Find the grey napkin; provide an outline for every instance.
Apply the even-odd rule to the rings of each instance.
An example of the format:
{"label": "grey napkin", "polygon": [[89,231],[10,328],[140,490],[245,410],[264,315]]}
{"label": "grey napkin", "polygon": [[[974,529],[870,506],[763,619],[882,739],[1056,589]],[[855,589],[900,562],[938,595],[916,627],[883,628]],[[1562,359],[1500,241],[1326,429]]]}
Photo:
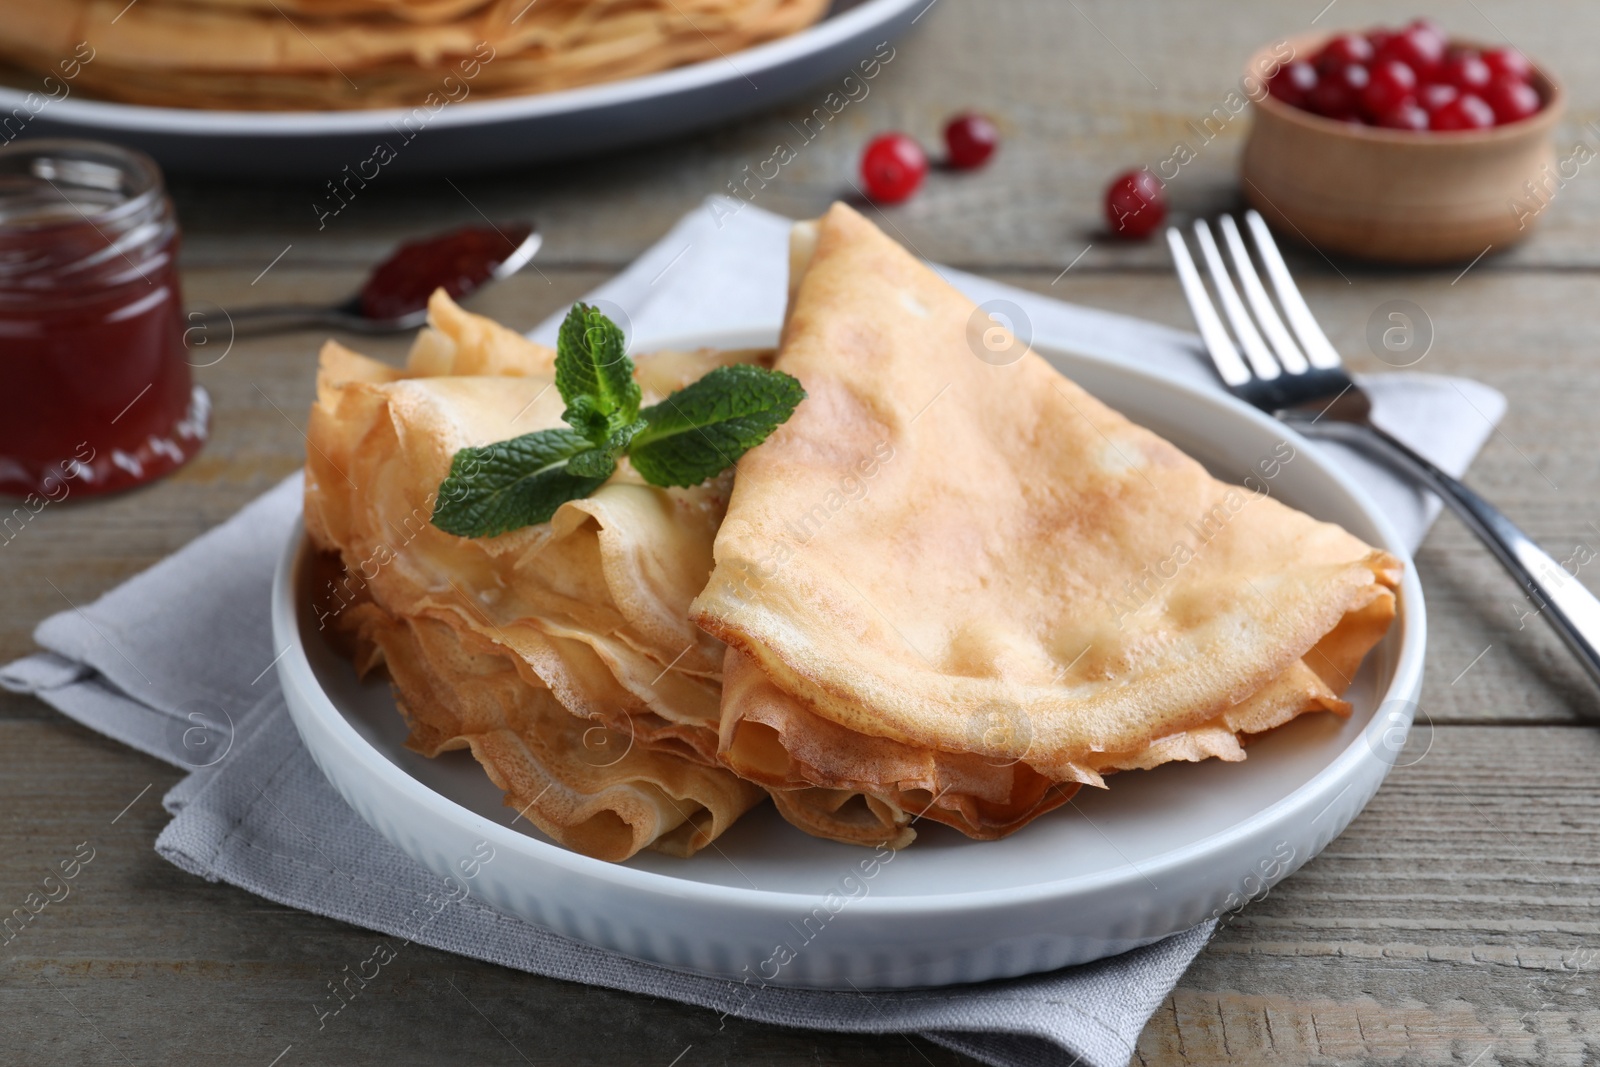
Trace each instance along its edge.
{"label": "grey napkin", "polygon": [[[767,988],[751,998],[747,986],[647,964],[571,941],[500,913],[470,897],[441,907],[442,881],[395,849],[348,808],[316,768],[298,738],[278,691],[268,606],[273,568],[300,508],[297,474],[182,550],[86,606],[45,619],[34,635],[45,651],[0,668],[0,686],[34,694],[85,725],[168,762],[193,769],[163,801],[174,817],[155,843],[162,856],[196,875],[233,884],[269,899],[419,943],[548,976],[664,997],[771,1024],[853,1032],[914,1032],[994,1065],[1126,1064],[1144,1024],[1211,935],[1209,923],[1116,958],[1021,979],[942,989],[860,994]],[[629,321],[636,345],[709,329],[774,329],[784,298],[786,220],[726,201],[711,201],[594,295]],[[1140,364],[1212,387],[1194,338],[1179,331],[1061,303],[948,270],[945,275],[979,301],[1008,300],[1020,309],[1034,340]],[[1395,374],[1368,383],[1395,427],[1446,470],[1463,472],[1505,409],[1500,393],[1469,380]],[[1350,466],[1413,545],[1420,541],[1438,506],[1356,455],[1340,452],[1337,460]]]}

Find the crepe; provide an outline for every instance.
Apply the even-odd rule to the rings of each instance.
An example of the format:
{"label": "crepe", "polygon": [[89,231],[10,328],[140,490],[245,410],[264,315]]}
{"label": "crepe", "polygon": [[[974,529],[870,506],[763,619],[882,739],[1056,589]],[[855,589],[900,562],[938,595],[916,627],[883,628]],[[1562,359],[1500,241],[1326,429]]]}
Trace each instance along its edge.
{"label": "crepe", "polygon": [[[688,622],[687,608],[711,571],[710,544],[726,503],[726,479],[687,490],[649,487],[626,467],[590,497],[563,504],[550,521],[492,538],[458,538],[430,525],[437,490],[457,450],[559,425],[563,402],[552,384],[553,352],[459,308],[440,290],[429,303],[430,327],[420,334],[405,372],[368,360],[330,341],[325,347],[308,435],[306,526],[315,545],[338,556],[345,574],[320,591],[319,617],[325,627],[355,638],[358,665],[386,664],[412,728],[411,747],[428,754],[468,746],[517,809],[544,832],[584,853],[619,860],[648,845],[685,854],[705,845],[764,794],[716,763],[722,644]],[[642,357],[639,379],[648,401],[724,362],[758,359],[759,353],[703,353]]]}
{"label": "crepe", "polygon": [[533,93],[631,77],[721,56],[798,31],[822,16],[827,0],[318,0],[10,0],[0,0],[0,58],[37,73],[56,74],[59,60],[77,55],[75,87],[111,99],[156,106],[250,109],[416,108],[397,127],[388,149],[394,153],[447,105],[475,98]]}
{"label": "crepe", "polygon": [[[728,644],[718,755],[731,769],[774,790],[780,812],[809,833],[860,843],[908,843],[921,816],[981,838],[1004,836],[1117,769],[1145,768],[1176,759],[1243,759],[1241,738],[1314,710],[1347,711],[1339,696],[1393,617],[1401,563],[1343,530],[1280,504],[1260,478],[1257,492],[1216,480],[1182,451],[1097,401],[1030,352],[1000,367],[968,337],[992,325],[973,304],[852,210],[836,204],[817,225],[796,227],[791,301],[776,367],[799,378],[809,396],[787,423],[741,460],[726,517],[715,538],[715,569],[692,609],[695,621]],[[1287,441],[1262,463],[1264,471],[1293,460]]]}

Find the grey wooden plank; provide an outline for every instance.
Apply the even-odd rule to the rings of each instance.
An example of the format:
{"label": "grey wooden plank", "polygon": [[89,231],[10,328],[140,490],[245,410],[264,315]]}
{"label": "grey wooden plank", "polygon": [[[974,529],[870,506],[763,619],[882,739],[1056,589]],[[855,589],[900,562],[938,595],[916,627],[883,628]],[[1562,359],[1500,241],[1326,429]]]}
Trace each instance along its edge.
{"label": "grey wooden plank", "polygon": [[[688,1045],[694,1063],[953,1063],[959,1060],[920,1043],[790,1032],[728,1020],[670,1003],[551,981],[415,947],[406,949],[370,991],[319,1030],[313,1005],[346,964],[370,955],[376,936],[188,876],[158,859],[150,845],[166,819],[157,800],[177,772],[59,719],[0,722],[1,899],[15,906],[84,841],[95,850],[64,900],[49,905],[2,950],[1,988],[9,1006],[0,1048],[14,1062],[260,1062],[294,1044],[296,1063],[428,1063],[450,1053],[491,1062],[519,1062],[507,1039],[534,1063],[667,1063]],[[1415,1063],[1467,1062],[1487,1044],[1496,1050],[1480,1062],[1582,1063],[1594,1050],[1593,968],[1600,963],[1595,886],[1600,863],[1600,799],[1592,771],[1600,757],[1600,733],[1591,728],[1443,726],[1416,764],[1398,767],[1365,813],[1316,860],[1228,921],[1140,1039],[1139,1061],[1153,1064],[1247,1062],[1309,1063],[1396,1058]]]}
{"label": "grey wooden plank", "polygon": [[[328,987],[371,956],[379,939],[374,933],[261,900],[240,890],[190,876],[160,859],[151,846],[167,819],[159,798],[180,777],[176,771],[53,715],[48,721],[0,721],[0,900],[9,914],[54,875],[49,891],[56,896],[9,940],[0,935],[0,999],[8,1007],[0,1027],[0,1061],[8,1063],[238,1063],[266,1065],[291,1046],[280,1067],[308,1064],[556,1063],[577,1065],[678,1064],[843,1064],[952,1065],[969,1061],[918,1038],[816,1034],[760,1025],[663,1000],[546,979],[414,945],[403,947],[372,984],[335,1016],[321,1020],[316,1009],[328,1005]],[[88,852],[62,895],[58,865]]]}
{"label": "grey wooden plank", "polygon": [[[1423,708],[1436,727],[1424,762],[1399,770],[1350,832],[1280,890],[1230,921],[1144,1033],[1136,1057],[1146,1063],[1585,1063],[1600,1057],[1587,949],[1595,946],[1594,696],[1540,622],[1519,626],[1517,593],[1472,538],[1447,516],[1418,555],[1433,622]],[[293,1062],[432,1063],[448,1056],[500,1062],[644,1062],[725,1063],[959,1062],[926,1043],[796,1033],[737,1023],[669,1003],[552,982],[420,949],[332,1033],[316,1033],[309,1003],[331,974],[368,953],[373,935],[182,875],[149,849],[165,818],[155,801],[176,773],[66,722],[35,701],[0,695],[0,900],[17,901],[80,840],[100,849],[73,893],[5,947],[0,1058],[20,1062],[268,1061],[294,1043]],[[972,175],[935,174],[913,202],[883,213],[919,252],[1065,298],[1188,326],[1160,246],[1115,243],[1099,232],[1099,191],[1116,170],[1161,160],[1232,87],[1234,66],[1259,42],[1304,30],[1320,9],[1247,2],[1145,3],[939,0],[863,101],[847,110],[754,200],[759,206],[800,218],[849,193],[857,152],[872,132],[901,127],[933,144],[944,116],[973,105],[996,113],[1008,138],[994,166]],[[320,233],[311,207],[319,182],[176,181],[190,300],[228,303],[345,291],[394,240],[488,215],[537,217],[549,238],[539,268],[483,296],[476,307],[524,329],[625,264],[683,214],[764,158],[820,98],[821,89],[759,117],[682,140],[580,164],[375,184]],[[1434,319],[1439,342],[1418,369],[1470,375],[1505,390],[1513,409],[1471,479],[1553,550],[1600,543],[1588,345],[1596,330],[1591,271],[1600,264],[1600,186],[1587,169],[1560,194],[1528,245],[1469,271],[1376,272],[1293,252],[1314,310],[1358,368],[1382,369],[1362,338],[1371,312],[1387,299],[1412,299]],[[299,464],[317,335],[243,342],[199,376],[217,400],[216,435],[198,460],[174,478],[106,502],[51,506],[1,553],[0,657],[25,653],[32,624],[65,604],[44,577],[80,604],[218,522]],[[1557,144],[1599,143],[1600,71],[1590,60],[1589,10],[1570,1],[1529,7],[1506,0],[1457,0],[1428,7],[1455,31],[1517,43],[1566,79],[1572,107]],[[1175,218],[1233,205],[1237,122],[1203,150],[1172,187]],[[1398,16],[1375,0],[1342,0],[1318,25],[1360,26]],[[356,346],[397,359],[404,340]],[[147,785],[152,788],[114,825],[108,820]]]}
{"label": "grey wooden plank", "polygon": [[1247,906],[1219,932],[1142,1035],[1136,1062],[1151,1064],[1401,1062],[1412,1064],[1588,1064],[1600,1050],[1594,992],[1600,933],[1595,911],[1600,811],[1592,792],[1600,735],[1593,728],[1451,727],[1436,730],[1431,750],[1414,766],[1398,767],[1367,810],[1326,851],[1264,899]]}

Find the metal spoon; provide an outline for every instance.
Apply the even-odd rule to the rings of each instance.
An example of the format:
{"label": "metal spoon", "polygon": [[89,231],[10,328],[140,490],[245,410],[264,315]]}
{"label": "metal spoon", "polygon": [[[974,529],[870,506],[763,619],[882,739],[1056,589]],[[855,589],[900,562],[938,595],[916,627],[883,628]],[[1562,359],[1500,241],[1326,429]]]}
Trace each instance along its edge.
{"label": "metal spoon", "polygon": [[[326,327],[370,334],[398,332],[417,328],[425,322],[427,313],[424,308],[393,318],[372,318],[363,313],[361,295],[359,291],[336,305],[290,304],[253,306],[233,311],[221,309],[217,312],[189,312],[190,328],[231,325],[232,336],[259,335],[307,327]],[[503,260],[492,269],[489,277],[472,292],[514,275],[532,259],[543,242],[536,225],[524,223],[530,227],[527,237]]]}

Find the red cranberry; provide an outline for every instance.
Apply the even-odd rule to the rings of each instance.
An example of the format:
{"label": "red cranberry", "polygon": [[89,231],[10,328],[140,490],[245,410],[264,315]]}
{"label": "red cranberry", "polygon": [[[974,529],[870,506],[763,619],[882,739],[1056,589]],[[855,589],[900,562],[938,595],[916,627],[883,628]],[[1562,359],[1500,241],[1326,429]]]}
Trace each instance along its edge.
{"label": "red cranberry", "polygon": [[1387,29],[1376,29],[1366,32],[1366,38],[1373,49],[1375,56],[1395,35],[1395,31]]}
{"label": "red cranberry", "polygon": [[1453,85],[1462,92],[1480,94],[1488,87],[1492,76],[1490,68],[1476,52],[1464,51],[1451,56],[1447,61],[1443,73],[1443,81]]}
{"label": "red cranberry", "polygon": [[860,171],[868,196],[879,203],[898,203],[910,197],[920,185],[928,169],[927,158],[921,147],[909,136],[899,133],[888,133],[873,139],[868,145],[861,160]]}
{"label": "red cranberry", "polygon": [[1422,86],[1418,93],[1418,102],[1430,113],[1439,109],[1453,102],[1459,97],[1460,93],[1454,86],[1440,83],[1436,83]]}
{"label": "red cranberry", "polygon": [[999,136],[996,126],[987,116],[974,112],[968,112],[957,116],[947,124],[944,131],[948,161],[951,166],[960,169],[976,168],[984,164],[993,154],[998,144]]}
{"label": "red cranberry", "polygon": [[1475,94],[1465,93],[1430,113],[1430,129],[1437,131],[1464,131],[1486,129],[1493,126],[1495,121],[1494,113],[1488,104]]}
{"label": "red cranberry", "polygon": [[1507,46],[1488,50],[1482,54],[1482,58],[1493,74],[1528,81],[1532,75],[1532,67],[1528,60],[1517,49]]}
{"label": "red cranberry", "polygon": [[1318,70],[1326,72],[1353,64],[1368,65],[1374,57],[1374,50],[1370,42],[1363,36],[1356,34],[1344,34],[1333,38],[1316,54],[1315,61]]}
{"label": "red cranberry", "polygon": [[1369,81],[1361,95],[1361,103],[1365,114],[1374,119],[1403,103],[1413,101],[1418,80],[1411,68],[1395,60],[1383,60],[1369,69]]}
{"label": "red cranberry", "polygon": [[1271,95],[1294,107],[1305,109],[1309,92],[1317,85],[1318,77],[1315,69],[1309,61],[1297,60],[1284,66],[1269,80],[1268,90]]}
{"label": "red cranberry", "polygon": [[1166,200],[1163,184],[1147,169],[1126,171],[1112,180],[1106,191],[1104,206],[1110,229],[1116,235],[1134,239],[1144,239],[1161,225],[1166,216]]}
{"label": "red cranberry", "polygon": [[1377,58],[1398,60],[1411,67],[1422,81],[1428,81],[1442,64],[1446,45],[1443,37],[1427,28],[1413,24],[1400,32],[1386,42]]}
{"label": "red cranberry", "polygon": [[1366,66],[1350,65],[1323,74],[1308,95],[1308,106],[1314,112],[1327,118],[1342,119],[1357,117],[1361,95],[1369,83],[1369,74]]}
{"label": "red cranberry", "polygon": [[1443,47],[1448,44],[1448,37],[1441,25],[1436,21],[1427,17],[1420,17],[1413,20],[1406,28],[1432,37]]}
{"label": "red cranberry", "polygon": [[1376,126],[1393,129],[1416,131],[1426,131],[1429,127],[1429,113],[1413,101],[1407,100],[1399,103],[1376,117],[1375,122]]}
{"label": "red cranberry", "polygon": [[1506,76],[1494,78],[1483,97],[1492,110],[1497,124],[1511,123],[1529,117],[1539,111],[1542,106],[1542,100],[1537,90],[1524,81]]}

